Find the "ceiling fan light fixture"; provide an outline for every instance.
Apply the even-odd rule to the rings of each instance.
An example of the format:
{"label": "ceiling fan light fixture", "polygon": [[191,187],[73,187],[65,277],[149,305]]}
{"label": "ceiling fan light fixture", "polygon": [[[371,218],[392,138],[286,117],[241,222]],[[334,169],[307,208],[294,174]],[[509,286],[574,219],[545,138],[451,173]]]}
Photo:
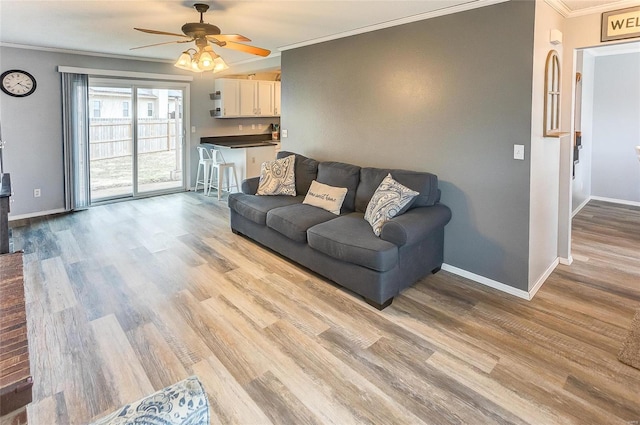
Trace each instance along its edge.
{"label": "ceiling fan light fixture", "polygon": [[174,65],[178,68],[191,71],[192,69],[192,57],[189,50],[193,50],[191,49],[188,50],[183,52],[178,59]]}
{"label": "ceiling fan light fixture", "polygon": [[194,59],[191,63],[190,69],[189,69],[190,71],[198,73],[203,72],[203,69],[200,68],[197,60]]}
{"label": "ceiling fan light fixture", "polygon": [[143,28],[134,28],[135,30],[151,34],[180,37],[181,39],[132,48],[132,50],[142,48],[177,43],[195,42],[196,49],[191,48],[183,52],[174,64],[178,68],[195,72],[211,71],[219,72],[229,68],[225,61],[214,52],[209,43],[215,44],[220,47],[232,49],[259,56],[266,57],[270,55],[270,50],[248,45],[242,43],[252,41],[243,35],[235,34],[222,34],[220,28],[215,25],[204,22],[203,15],[211,7],[205,3],[197,3],[193,5],[200,16],[199,22],[187,22],[182,27],[182,34]]}
{"label": "ceiling fan light fixture", "polygon": [[219,56],[217,56],[214,60],[214,64],[213,73],[215,73],[220,72],[229,68],[229,67],[223,59]]}
{"label": "ceiling fan light fixture", "polygon": [[214,59],[210,52],[209,52],[205,50],[200,53],[198,61],[198,66],[201,70],[205,71],[209,71],[214,69],[215,64],[214,63]]}

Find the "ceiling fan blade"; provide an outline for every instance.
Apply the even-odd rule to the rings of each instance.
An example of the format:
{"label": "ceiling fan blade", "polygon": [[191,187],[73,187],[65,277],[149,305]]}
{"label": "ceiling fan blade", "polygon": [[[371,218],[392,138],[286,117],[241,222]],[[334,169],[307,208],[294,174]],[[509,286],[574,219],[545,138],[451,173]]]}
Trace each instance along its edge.
{"label": "ceiling fan blade", "polygon": [[136,30],[147,33],[154,34],[163,35],[167,35],[181,37],[188,37],[187,35],[167,32],[155,30],[146,29],[138,28],[133,28]]}
{"label": "ceiling fan blade", "polygon": [[252,40],[244,36],[237,34],[219,34],[217,35],[210,35],[206,37],[210,39],[210,40],[215,39],[215,40],[229,42],[227,41],[238,42],[249,42]]}
{"label": "ceiling fan blade", "polygon": [[128,50],[134,50],[139,49],[156,46],[169,44],[178,43],[184,43],[192,41],[193,40],[175,40],[173,41],[165,42],[147,45],[131,48]]}
{"label": "ceiling fan blade", "polygon": [[220,45],[218,46],[223,47],[241,51],[252,54],[265,57],[269,55],[271,52],[270,50],[248,45],[237,43],[230,41],[225,41],[227,42],[214,43]]}

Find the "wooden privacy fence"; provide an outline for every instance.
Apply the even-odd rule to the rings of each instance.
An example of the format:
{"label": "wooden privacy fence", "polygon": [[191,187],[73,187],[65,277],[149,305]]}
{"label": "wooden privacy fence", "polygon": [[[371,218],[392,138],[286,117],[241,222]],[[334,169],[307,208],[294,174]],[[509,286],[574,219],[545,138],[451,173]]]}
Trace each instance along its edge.
{"label": "wooden privacy fence", "polygon": [[[133,123],[131,119],[91,118],[89,140],[91,160],[98,160],[133,155]],[[180,135],[181,120],[171,119],[138,119],[138,154],[174,150],[176,147],[176,134]]]}

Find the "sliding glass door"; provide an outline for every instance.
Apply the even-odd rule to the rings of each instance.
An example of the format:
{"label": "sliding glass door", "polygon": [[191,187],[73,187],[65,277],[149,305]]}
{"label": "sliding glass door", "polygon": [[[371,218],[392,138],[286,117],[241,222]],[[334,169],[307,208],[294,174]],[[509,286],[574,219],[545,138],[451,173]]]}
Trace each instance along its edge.
{"label": "sliding glass door", "polygon": [[118,80],[90,79],[89,89],[90,145],[90,183],[92,203],[122,198],[169,192],[184,189],[183,165],[184,125],[184,87],[172,87],[159,85],[156,81],[152,86],[137,82],[126,84]]}

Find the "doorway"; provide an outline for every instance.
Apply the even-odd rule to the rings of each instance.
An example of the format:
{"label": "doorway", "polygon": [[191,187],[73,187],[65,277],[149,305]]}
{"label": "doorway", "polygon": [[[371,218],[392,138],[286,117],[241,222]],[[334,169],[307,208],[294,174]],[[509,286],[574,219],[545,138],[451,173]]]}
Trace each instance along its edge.
{"label": "doorway", "polygon": [[111,79],[89,78],[89,172],[90,204],[100,203],[127,198],[134,198],[185,190],[184,164],[185,122],[184,111],[185,85],[154,82],[128,81]]}
{"label": "doorway", "polygon": [[640,206],[640,165],[635,147],[640,144],[640,124],[637,117],[640,116],[640,86],[637,76],[640,69],[640,41],[621,44],[579,49],[576,55],[576,67],[583,80],[580,101],[576,100],[574,110],[576,131],[581,130],[581,136],[574,149],[574,164],[575,170],[572,191],[573,216],[592,199],[631,205]]}

